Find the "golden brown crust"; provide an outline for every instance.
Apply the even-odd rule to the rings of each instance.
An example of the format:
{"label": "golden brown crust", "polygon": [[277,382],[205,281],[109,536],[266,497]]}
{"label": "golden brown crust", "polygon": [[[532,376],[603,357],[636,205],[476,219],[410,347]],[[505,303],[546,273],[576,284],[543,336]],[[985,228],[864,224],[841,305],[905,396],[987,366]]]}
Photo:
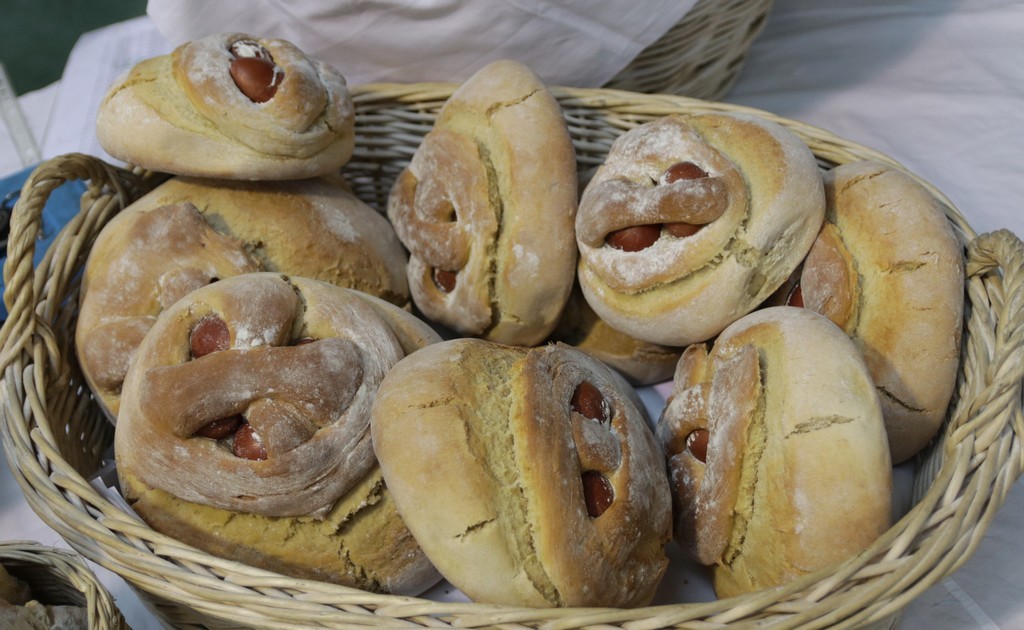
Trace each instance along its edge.
{"label": "golden brown crust", "polygon": [[[473,339],[461,339],[439,343],[404,359],[385,379],[374,407],[372,425],[374,443],[383,472],[404,520],[443,575],[474,600],[533,606],[633,606],[648,603],[668,563],[663,546],[670,536],[670,502],[661,454],[641,412],[618,378],[606,367],[576,349],[555,345],[530,350]],[[604,476],[615,494],[606,511],[593,518],[588,512],[583,476],[588,471]],[[594,420],[572,410],[571,400],[581,382],[589,382],[601,392],[609,419]]]}
{"label": "golden brown crust", "polygon": [[402,306],[410,301],[405,273],[406,254],[386,219],[339,186],[315,179],[280,183],[233,182],[173,177],[134,203],[105,226],[92,249],[85,267],[76,332],[76,348],[88,383],[112,419],[116,419],[122,382],[135,349],[161,310],[189,292],[218,279],[255,271],[275,271],[329,282],[375,295]]}
{"label": "golden brown crust", "polygon": [[131,475],[121,474],[121,481],[134,511],[156,530],[211,554],[294,577],[335,583],[371,592],[417,595],[439,580],[440,576],[423,553],[397,514],[378,467],[374,466],[367,476],[342,497],[322,519],[303,517],[271,517],[230,511],[184,501],[162,491],[147,487]]}
{"label": "golden brown crust", "polygon": [[854,261],[834,223],[826,221],[805,260],[799,274],[799,284],[803,306],[822,314],[848,332],[848,327],[857,320],[859,303],[858,296],[860,288]]}
{"label": "golden brown crust", "polygon": [[[297,576],[323,579],[374,590],[420,591],[437,577],[394,511],[377,467],[369,435],[370,406],[383,375],[406,354],[440,339],[410,314],[377,298],[322,282],[267,273],[253,273],[226,279],[194,291],[162,313],[144,340],[126,378],[122,409],[115,435],[115,452],[123,494],[153,527],[206,550]],[[211,421],[238,415],[256,430],[265,448],[265,459],[249,459],[231,452],[236,436],[203,437],[199,431]],[[197,323],[215,317],[227,326],[226,348],[197,356],[192,336]],[[378,531],[390,541],[384,548],[373,535]]]}
{"label": "golden brown crust", "polygon": [[[688,116],[672,115],[635,128],[618,139],[584,193],[577,218],[577,239],[580,251],[579,278],[585,296],[598,315],[614,327],[640,339],[671,346],[681,346],[708,339],[765,300],[789,276],[806,254],[821,224],[824,211],[822,183],[812,152],[795,135],[768,121],[742,115],[710,114]],[[664,233],[651,245],[636,252],[614,248],[606,239],[612,230],[631,225],[657,225],[676,222],[704,225],[694,235],[678,237]],[[654,184],[671,165],[691,161],[709,176],[660,186]]]}
{"label": "golden brown crust", "polygon": [[[504,343],[530,345],[541,342],[553,328],[571,288],[575,272],[574,224],[577,192],[576,157],[559,104],[530,70],[516,62],[500,61],[485,66],[453,93],[407,168],[397,180],[389,198],[388,215],[410,253],[409,281],[414,301],[426,317],[460,333]],[[453,286],[443,290],[434,279],[435,269],[452,273]]]}
{"label": "golden brown crust", "polygon": [[[308,57],[288,41],[255,37],[239,33],[222,33],[180,45],[173,53],[141,61],[111,86],[99,109],[96,133],[104,149],[116,158],[147,169],[181,175],[230,179],[279,180],[311,177],[336,171],[350,159],[354,144],[354,109],[344,78],[334,68]],[[254,102],[240,90],[230,75],[233,43],[252,42],[268,51],[281,77],[276,93],[267,102]]]}
{"label": "golden brown crust", "polygon": [[586,301],[577,285],[572,292],[560,319],[549,341],[563,343],[574,346],[617,370],[634,386],[643,386],[664,382],[671,379],[682,352],[681,348],[664,346],[641,340],[615,329],[599,318]]}
{"label": "golden brown crust", "polygon": [[954,388],[959,361],[963,306],[963,264],[959,244],[935,197],[908,175],[877,162],[860,162],[841,165],[826,174],[827,224],[802,268],[800,284],[805,306],[824,314],[841,326],[860,347],[880,394],[894,463],[904,462],[926,445],[939,429]]}
{"label": "golden brown crust", "polygon": [[[711,564],[716,592],[721,598],[775,586],[852,556],[871,544],[890,524],[892,481],[891,464],[880,405],[862,356],[848,337],[826,318],[806,309],[777,307],[760,310],[736,321],[719,336],[709,354],[702,345],[688,348],[681,361],[672,398],[658,423],[658,436],[667,451],[676,504],[676,538],[700,563]],[[690,432],[701,428],[709,431],[705,461],[684,446]]]}
{"label": "golden brown crust", "polygon": [[[387,323],[354,292],[312,280],[260,272],[226,279],[195,291],[165,310],[142,342],[126,378],[116,440],[118,466],[133,473],[148,486],[162,489],[188,501],[272,516],[321,515],[374,465],[368,427],[371,400],[384,373],[405,354]],[[261,435],[267,451],[266,461],[254,461],[233,455],[221,441],[196,435],[207,422],[242,415]],[[198,322],[215,317],[227,326],[227,348],[197,357],[190,337]],[[292,345],[307,336],[315,343]]]}

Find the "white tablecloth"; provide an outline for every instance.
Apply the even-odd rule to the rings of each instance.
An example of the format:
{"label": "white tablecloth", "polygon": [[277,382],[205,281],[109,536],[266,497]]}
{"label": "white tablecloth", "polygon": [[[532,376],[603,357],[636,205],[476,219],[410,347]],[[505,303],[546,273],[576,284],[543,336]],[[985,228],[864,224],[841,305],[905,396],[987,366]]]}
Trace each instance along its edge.
{"label": "white tablecloth", "polygon": [[[948,194],[978,233],[1004,227],[1024,235],[1024,28],[1024,0],[867,0],[854,3],[837,0],[776,0],[765,29],[753,46],[746,66],[728,101],[757,107],[825,128],[844,137],[889,154]],[[911,629],[1024,628],[1024,548],[1019,531],[1024,519],[1024,490],[1018,483],[970,560],[954,574],[922,594],[905,612],[901,626]],[[28,539],[59,546],[67,546],[32,513],[6,468],[0,470],[0,539]],[[138,630],[160,626],[119,577],[96,568],[131,625]],[[53,87],[21,98],[42,147]],[[6,148],[0,151],[0,174],[17,169],[16,156]],[[0,147],[10,146],[9,139],[0,134]]]}

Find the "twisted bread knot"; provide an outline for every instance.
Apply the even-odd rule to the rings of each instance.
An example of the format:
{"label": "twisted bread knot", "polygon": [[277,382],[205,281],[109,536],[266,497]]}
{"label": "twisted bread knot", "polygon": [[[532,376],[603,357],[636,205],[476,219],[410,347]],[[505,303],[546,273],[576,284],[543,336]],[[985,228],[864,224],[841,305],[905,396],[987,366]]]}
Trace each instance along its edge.
{"label": "twisted bread knot", "polygon": [[221,278],[260,270],[260,264],[245,249],[240,241],[221,234],[212,228],[193,204],[185,202],[160,206],[148,212],[135,215],[126,212],[118,225],[124,225],[135,216],[135,224],[129,225],[126,246],[118,247],[111,241],[113,232],[101,234],[98,251],[92,255],[89,265],[112,269],[107,274],[89,274],[82,293],[102,295],[104,299],[83,299],[79,321],[91,323],[90,327],[80,327],[77,331],[78,356],[92,385],[113,419],[118,414],[120,390],[132,356],[160,312],[191,291]]}
{"label": "twisted bread knot", "polygon": [[[264,153],[307,159],[338,140],[338,133],[355,117],[345,78],[323,62],[309,57],[293,44],[284,40],[257,38],[240,33],[225,33],[183,44],[172,52],[171,66],[174,77],[197,112],[215,124],[222,133]],[[271,66],[272,94],[260,103],[247,93],[253,90],[231,73],[232,64],[242,58],[265,59]]]}
{"label": "twisted bread knot", "polygon": [[475,143],[466,136],[444,128],[435,128],[423,141],[408,167],[401,173],[389,198],[388,214],[400,239],[410,251],[409,269],[410,289],[416,304],[430,317],[437,318],[448,308],[458,308],[462,313],[461,323],[468,330],[480,332],[491,324],[492,315],[487,276],[490,272],[488,247],[498,232],[498,221],[491,208],[485,163]]}
{"label": "twisted bread knot", "polygon": [[225,509],[274,516],[321,516],[372,468],[375,462],[369,434],[369,411],[381,378],[405,354],[395,332],[370,304],[355,293],[321,282],[266,273],[232,277],[194,292],[165,312],[143,342],[127,378],[117,433],[118,466],[128,466],[141,482],[187,500]]}
{"label": "twisted bread knot", "polygon": [[577,216],[577,237],[585,264],[616,291],[639,292],[689,274],[711,260],[718,253],[709,249],[701,253],[694,252],[689,240],[710,238],[722,245],[731,236],[720,227],[711,234],[702,233],[705,226],[718,220],[733,231],[746,215],[748,202],[747,183],[735,165],[722,153],[707,142],[682,117],[664,118],[626,133],[613,145],[604,164],[584,191]]}
{"label": "twisted bread knot", "polygon": [[[824,184],[813,153],[797,135],[774,122],[748,114],[670,115],[634,128],[618,138],[583,195],[576,224],[580,258],[578,277],[581,290],[596,314],[610,326],[645,342],[680,347],[708,340],[754,309],[782,285],[810,249],[824,219]],[[656,180],[668,183],[651,187]]]}
{"label": "twisted bread knot", "polygon": [[183,44],[173,51],[171,64],[174,78],[184,91],[188,100],[199,114],[210,121],[226,136],[262,152],[296,158],[308,158],[319,153],[335,142],[354,121],[354,108],[344,77],[331,66],[307,56],[296,46],[286,40],[259,38],[240,33],[222,33]]}

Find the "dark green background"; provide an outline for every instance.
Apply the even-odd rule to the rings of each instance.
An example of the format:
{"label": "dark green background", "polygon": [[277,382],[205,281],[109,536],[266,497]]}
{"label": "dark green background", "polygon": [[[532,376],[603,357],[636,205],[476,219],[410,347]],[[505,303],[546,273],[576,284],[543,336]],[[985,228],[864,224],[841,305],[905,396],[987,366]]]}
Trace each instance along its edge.
{"label": "dark green background", "polygon": [[146,0],[0,0],[0,58],[17,93],[22,94],[45,86],[59,79],[71,48],[82,33],[116,22],[145,14]]}

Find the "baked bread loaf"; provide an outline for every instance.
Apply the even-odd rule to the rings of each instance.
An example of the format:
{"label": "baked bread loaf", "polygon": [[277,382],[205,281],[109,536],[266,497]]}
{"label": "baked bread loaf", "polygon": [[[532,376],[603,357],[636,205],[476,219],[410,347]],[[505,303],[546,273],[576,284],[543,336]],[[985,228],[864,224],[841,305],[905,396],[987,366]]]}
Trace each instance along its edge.
{"label": "baked bread loaf", "polygon": [[737,114],[671,115],[634,128],[618,138],[582,194],[575,226],[580,255],[578,277],[587,302],[607,324],[638,339],[669,346],[682,346],[710,339],[732,322],[757,307],[783,283],[803,259],[821,226],[824,212],[823,184],[813,154],[804,142],[780,125],[752,116]]}
{"label": "baked bread loaf", "polygon": [[414,302],[427,319],[438,322],[460,334],[509,344],[532,345],[542,342],[554,327],[575,278],[576,249],[573,234],[578,188],[574,148],[560,106],[533,72],[518,62],[498,61],[484,66],[451,95],[407,167],[398,177],[389,196],[387,213],[410,256],[408,278]]}
{"label": "baked bread loaf", "polygon": [[596,314],[586,301],[577,283],[574,288],[556,327],[548,341],[565,343],[585,352],[617,370],[633,386],[646,386],[671,380],[682,352],[682,348],[665,346],[637,339],[610,326]]}
{"label": "baked bread loaf", "polygon": [[155,529],[210,553],[298,577],[329,581],[377,592],[418,593],[440,579],[398,516],[377,465],[370,439],[369,418],[374,395],[386,372],[408,353],[439,340],[434,331],[406,311],[370,295],[314,280],[269,273],[252,273],[228,278],[192,292],[163,312],[143,340],[125,380],[121,411],[115,432],[115,456],[122,492],[135,511]]}
{"label": "baked bread loaf", "polygon": [[112,421],[117,417],[122,382],[132,355],[158,314],[190,291],[222,278],[253,271],[274,271],[322,280],[368,293],[404,307],[410,301],[404,266],[408,258],[386,219],[337,184],[315,179],[287,182],[235,182],[174,177],[133,203],[104,227],[91,250],[84,269],[76,334],[76,351],[87,382]]}
{"label": "baked bread loaf", "polygon": [[802,266],[775,299],[822,313],[848,333],[862,352],[881,399],[893,463],[905,462],[923,448],[938,433],[952,395],[959,366],[964,294],[963,259],[958,241],[937,199],[928,190],[904,172],[874,161],[844,163],[825,174],[827,211],[824,225]]}
{"label": "baked bread loaf", "polygon": [[117,159],[154,171],[193,176],[231,179],[276,180],[306,178],[336,171],[350,159],[354,146],[354,108],[344,77],[335,69],[306,55],[290,42],[235,33],[221,33],[183,44],[170,53],[139,62],[111,85],[98,110],[96,134],[103,149]]}
{"label": "baked bread loaf", "polygon": [[667,455],[675,509],[675,538],[695,561],[711,566],[715,591],[721,598],[772,587],[858,554],[889,528],[891,517],[892,471],[880,404],[862,357],[849,338],[826,318],[809,310],[783,306],[763,309],[741,318],[720,334],[710,351],[704,343],[686,348],[676,373],[672,394],[656,428]]}
{"label": "baked bread loaf", "polygon": [[668,562],[664,546],[671,539],[671,506],[663,456],[632,389],[609,368],[580,351],[557,344],[530,349],[465,338],[432,345],[401,360],[383,380],[372,413],[372,440],[386,481],[402,517],[442,575],[474,601],[538,607],[569,606],[634,606],[649,603]]}

